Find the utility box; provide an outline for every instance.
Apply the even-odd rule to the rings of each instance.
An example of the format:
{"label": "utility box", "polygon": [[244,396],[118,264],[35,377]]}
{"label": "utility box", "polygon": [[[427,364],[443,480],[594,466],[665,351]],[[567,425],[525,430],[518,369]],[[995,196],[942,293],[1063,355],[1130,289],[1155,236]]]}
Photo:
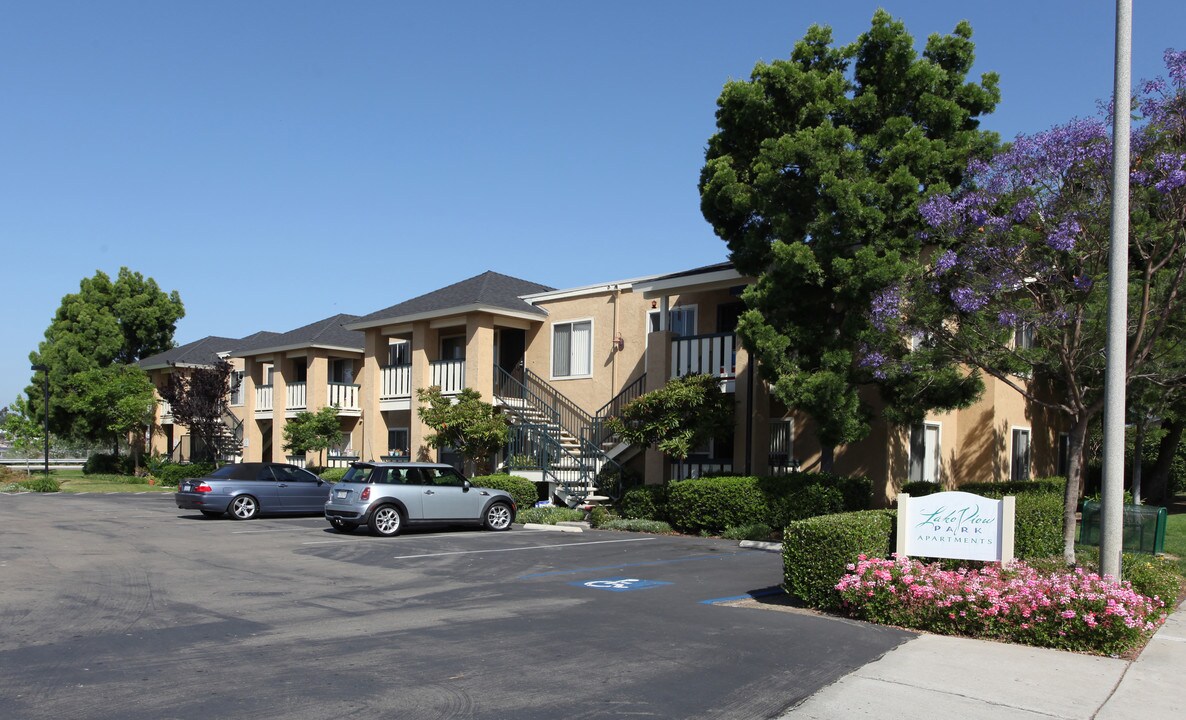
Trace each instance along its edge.
{"label": "utility box", "polygon": [[[1166,508],[1142,505],[1123,505],[1123,537],[1122,548],[1124,552],[1135,553],[1160,554],[1164,552],[1165,531],[1167,515]],[[1079,528],[1079,542],[1088,545],[1099,546],[1101,531],[1101,512],[1100,503],[1092,501],[1084,501],[1082,508],[1082,516]]]}

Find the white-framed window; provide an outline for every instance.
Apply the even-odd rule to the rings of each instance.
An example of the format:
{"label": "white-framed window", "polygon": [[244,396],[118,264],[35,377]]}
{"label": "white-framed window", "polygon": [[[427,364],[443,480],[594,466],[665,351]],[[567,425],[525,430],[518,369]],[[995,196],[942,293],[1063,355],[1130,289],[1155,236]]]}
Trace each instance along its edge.
{"label": "white-framed window", "polygon": [[229,379],[230,385],[230,389],[228,403],[233,406],[240,406],[244,404],[244,400],[243,381],[245,373],[242,371],[232,371]]}
{"label": "white-framed window", "polygon": [[271,363],[267,363],[263,365],[262,373],[264,380],[264,385],[270,386],[274,385],[275,366]]}
{"label": "white-framed window", "polygon": [[552,343],[552,374],[553,378],[586,377],[592,374],[592,345],[593,325],[592,320],[580,320],[570,322],[553,324]]}
{"label": "white-framed window", "polygon": [[910,440],[909,472],[908,477],[911,482],[922,481],[934,483],[939,483],[941,427],[939,423],[928,423],[924,422],[911,427]]}
{"label": "white-framed window", "polygon": [[405,427],[388,428],[388,454],[407,456],[410,454],[410,433],[409,428]]}
{"label": "white-framed window", "polygon": [[1014,340],[1014,348],[1020,350],[1032,349],[1034,340],[1034,327],[1033,323],[1023,322],[1017,325],[1015,329]]}
{"label": "white-framed window", "polygon": [[[680,305],[669,309],[668,316],[668,329],[677,337],[696,335],[698,312],[696,305]],[[650,332],[657,332],[660,328],[660,309],[648,310]]]}
{"label": "white-framed window", "polygon": [[410,355],[410,343],[406,340],[392,340],[389,345],[388,354],[388,366],[406,366],[411,364]]}
{"label": "white-framed window", "polygon": [[1014,427],[1012,430],[1010,479],[1014,481],[1024,481],[1030,479],[1031,465],[1031,459],[1030,428]]}

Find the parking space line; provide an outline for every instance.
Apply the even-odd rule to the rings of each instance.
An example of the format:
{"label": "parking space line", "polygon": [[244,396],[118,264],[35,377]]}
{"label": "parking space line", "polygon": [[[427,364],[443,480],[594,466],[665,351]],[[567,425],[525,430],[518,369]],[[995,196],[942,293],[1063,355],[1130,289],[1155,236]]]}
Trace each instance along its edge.
{"label": "parking space line", "polygon": [[577,574],[623,568],[652,566],[709,560],[720,560],[729,558],[744,557],[749,553],[729,553],[727,554],[702,555],[666,560],[661,560],[633,563],[626,563],[607,566],[591,567],[535,573],[520,576],[516,579],[529,579],[542,577]]}
{"label": "parking space line", "polygon": [[604,544],[613,543],[636,542],[657,539],[651,537],[616,540],[596,541],[557,544],[510,548],[503,548],[480,550],[443,552],[412,555],[394,556],[393,559],[411,559],[454,555],[522,551],[529,550]]}
{"label": "parking space line", "polygon": [[311,530],[315,530],[318,528],[300,527],[295,528],[280,528],[270,529],[252,530],[232,531],[231,534],[252,534],[261,533],[284,532],[306,532]]}

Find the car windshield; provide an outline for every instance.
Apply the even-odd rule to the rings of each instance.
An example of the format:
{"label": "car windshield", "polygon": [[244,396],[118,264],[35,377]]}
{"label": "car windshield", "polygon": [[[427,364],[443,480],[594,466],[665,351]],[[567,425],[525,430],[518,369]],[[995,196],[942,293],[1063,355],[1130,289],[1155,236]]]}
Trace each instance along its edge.
{"label": "car windshield", "polygon": [[367,483],[371,482],[376,468],[369,466],[354,465],[347,470],[342,479],[342,482],[351,483]]}

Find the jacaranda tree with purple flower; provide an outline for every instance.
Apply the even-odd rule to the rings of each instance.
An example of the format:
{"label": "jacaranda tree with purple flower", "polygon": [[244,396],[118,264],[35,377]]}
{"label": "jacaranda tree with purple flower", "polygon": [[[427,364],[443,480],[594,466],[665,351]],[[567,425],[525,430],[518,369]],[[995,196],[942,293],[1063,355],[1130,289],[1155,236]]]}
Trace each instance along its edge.
{"label": "jacaranda tree with purple flower", "polygon": [[848,46],[833,47],[831,29],[814,25],[795,46],[790,59],[757,64],[749,81],[728,82],[718,100],[717,132],[709,141],[700,183],[702,212],[728,246],[736,269],[757,279],[744,293],[747,306],[736,329],[775,396],[789,406],[809,413],[818,424],[823,469],[830,469],[833,447],[862,439],[869,432],[869,413],[859,396],[863,384],[884,379],[883,399],[920,417],[929,408],[954,408],[971,401],[980,387],[977,380],[944,368],[937,372],[883,377],[858,350],[870,326],[864,310],[877,292],[900,281],[919,258],[920,200],[958,188],[970,158],[989,158],[998,137],[979,128],[979,118],[993,110],[999,98],[995,73],[984,74],[979,83],[966,80],[974,59],[971,26],[962,21],[951,35],[930,35],[921,55],[903,24],[879,9],[869,30]]}
{"label": "jacaranda tree with purple flower", "polygon": [[[1109,238],[1111,137],[1103,120],[1077,120],[1035,135],[1021,136],[987,163],[972,163],[969,182],[957,193],[932,198],[919,208],[927,227],[924,237],[932,250],[930,266],[902,284],[879,293],[870,305],[869,316],[881,335],[867,341],[868,354],[886,377],[909,374],[915,351],[905,337],[924,337],[922,345],[962,366],[968,374],[985,373],[1021,392],[1033,405],[1061,414],[1069,424],[1069,477],[1065,506],[1065,555],[1070,563],[1074,560],[1075,510],[1082,488],[1084,443],[1090,423],[1102,412]],[[1158,388],[1164,398],[1182,397],[1186,381],[1186,95],[1186,53],[1166,51],[1170,79],[1144,83],[1134,105],[1138,118],[1132,137],[1131,227],[1129,261],[1128,383]]]}

